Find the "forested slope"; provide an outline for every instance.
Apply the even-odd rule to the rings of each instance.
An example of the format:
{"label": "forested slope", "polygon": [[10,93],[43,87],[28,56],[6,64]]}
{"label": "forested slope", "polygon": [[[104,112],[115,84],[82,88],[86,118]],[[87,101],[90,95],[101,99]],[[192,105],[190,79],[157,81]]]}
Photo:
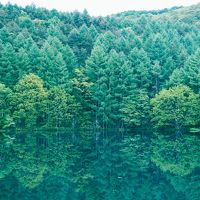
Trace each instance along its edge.
{"label": "forested slope", "polygon": [[171,10],[169,12],[161,14],[161,15],[157,17],[161,18],[165,18],[169,20],[169,19],[173,20],[177,20],[182,21],[188,23],[195,23],[199,25],[200,17],[199,12],[200,14],[200,3],[197,4],[189,7],[184,7],[179,9]]}
{"label": "forested slope", "polygon": [[[131,127],[140,126],[152,122],[160,125],[179,126],[198,126],[199,108],[198,103],[199,99],[200,49],[199,5],[186,8],[175,8],[161,11],[143,12],[130,12],[104,17],[91,17],[85,10],[82,14],[77,11],[70,13],[62,13],[55,10],[50,11],[42,8],[37,8],[33,5],[23,8],[8,4],[6,6],[0,5],[0,94],[1,108],[0,127],[78,127],[82,126],[87,127],[110,128]],[[173,110],[177,111],[177,107],[181,106],[183,112],[178,112],[173,116],[161,113],[159,108],[164,111],[165,107],[159,107],[156,100],[152,100],[162,89],[163,91],[157,97],[165,102],[168,97]],[[182,119],[181,116],[190,111],[192,119]],[[196,106],[183,104],[191,98]],[[177,106],[176,98],[182,99],[177,103],[184,102]],[[171,86],[174,96],[168,91]],[[158,120],[157,115],[163,118]],[[176,115],[180,116],[175,120]],[[196,108],[191,110],[191,106]]]}

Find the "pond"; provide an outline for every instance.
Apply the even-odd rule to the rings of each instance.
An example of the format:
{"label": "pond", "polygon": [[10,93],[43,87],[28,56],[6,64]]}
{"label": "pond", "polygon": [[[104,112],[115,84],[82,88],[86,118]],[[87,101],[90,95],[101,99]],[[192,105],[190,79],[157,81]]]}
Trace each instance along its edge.
{"label": "pond", "polygon": [[24,130],[22,131],[12,131],[0,133],[0,200],[7,200],[91,200],[178,200],[195,200],[199,199],[200,193],[200,139],[197,135],[189,133],[183,135],[179,138],[174,137],[174,133],[156,133],[149,130],[137,130],[123,131],[111,130],[107,131],[99,130],[68,130],[46,131],[36,131]]}

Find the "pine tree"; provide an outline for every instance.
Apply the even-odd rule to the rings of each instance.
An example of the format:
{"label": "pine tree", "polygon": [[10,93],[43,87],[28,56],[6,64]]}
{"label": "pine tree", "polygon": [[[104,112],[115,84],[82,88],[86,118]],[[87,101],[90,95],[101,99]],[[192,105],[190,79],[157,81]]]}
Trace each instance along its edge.
{"label": "pine tree", "polygon": [[184,69],[184,83],[191,87],[193,90],[199,93],[200,91],[200,49],[196,49],[198,50],[189,58],[185,64]]}
{"label": "pine tree", "polygon": [[13,123],[11,115],[10,104],[10,100],[12,95],[12,91],[3,84],[0,84],[0,128],[3,128],[8,127],[12,125],[13,125]]}
{"label": "pine tree", "polygon": [[30,66],[30,62],[28,54],[27,54],[25,49],[21,48],[20,48],[16,54],[17,58],[17,64],[16,62],[17,67],[19,70],[19,79],[23,77],[24,75],[28,73],[28,70],[33,66]]}
{"label": "pine tree", "polygon": [[105,53],[109,53],[112,49],[115,49],[116,45],[115,43],[116,37],[111,31],[108,31],[104,33],[99,35],[95,42],[94,47],[96,46],[100,46],[104,48]]}
{"label": "pine tree", "polygon": [[148,90],[151,84],[150,75],[151,69],[151,65],[149,57],[148,57],[146,52],[142,49],[134,48],[130,53],[128,57],[129,60],[132,68],[133,68],[133,74],[135,83],[137,88],[140,89],[144,89]]}
{"label": "pine tree", "polygon": [[153,66],[152,67],[151,72],[152,76],[151,74],[152,80],[152,96],[153,96],[159,92],[161,88],[161,81],[163,77],[162,72],[161,74],[162,70],[161,67],[159,63],[159,61],[155,61]]}
{"label": "pine tree", "polygon": [[102,47],[98,46],[99,47],[94,48],[89,59],[87,60],[86,65],[86,75],[88,76],[89,80],[90,83],[91,81],[91,92],[92,98],[91,107],[94,112],[94,114],[95,122],[96,126],[100,126],[102,121],[104,111],[102,107],[103,100],[105,99],[105,93],[106,91],[104,87],[106,87],[107,86],[103,83],[106,81],[105,73],[107,58],[107,56]]}
{"label": "pine tree", "polygon": [[77,58],[76,57],[71,48],[67,45],[65,45],[64,49],[62,51],[62,55],[67,69],[69,73],[69,76],[72,77],[76,68],[77,68],[78,64]]}
{"label": "pine tree", "polygon": [[122,123],[118,123],[121,119],[121,115],[120,110],[122,106],[124,98],[126,98],[132,94],[134,89],[135,89],[135,84],[133,81],[133,70],[132,70],[130,65],[126,58],[126,57],[122,52],[118,53],[114,50],[111,50],[107,64],[107,74],[109,82],[108,83],[108,105],[107,109],[108,109],[107,113],[108,113],[110,119],[110,123],[116,126],[122,126]]}
{"label": "pine tree", "polygon": [[37,44],[34,42],[30,47],[29,51],[27,52],[29,60],[29,66],[26,73],[31,73],[38,74],[38,76],[41,69],[42,65],[41,66],[42,57],[41,59],[42,55],[41,52]]}
{"label": "pine tree", "polygon": [[91,93],[90,89],[93,83],[89,81],[89,79],[86,75],[85,68],[78,68],[76,69],[74,74],[75,74],[74,78],[71,79],[70,84],[71,87],[69,88],[72,88],[72,93],[75,97],[78,103],[79,101],[80,105],[80,115],[79,117],[80,123],[82,126],[86,126],[86,127],[91,125],[92,119],[90,105],[91,107]]}
{"label": "pine tree", "polygon": [[47,126],[54,127],[74,127],[77,122],[76,116],[78,116],[78,110],[79,106],[76,102],[74,97],[69,94],[66,93],[65,90],[58,86],[57,86],[55,87],[54,87],[49,90],[48,99],[48,110],[47,108],[48,121]]}
{"label": "pine tree", "polygon": [[84,65],[87,58],[90,54],[91,53],[93,44],[96,37],[96,35],[94,38],[95,31],[94,26],[92,29],[87,27],[85,24],[78,29],[72,29],[68,36],[68,43],[69,45],[72,49],[77,58],[79,66],[80,65]]}
{"label": "pine tree", "polygon": [[23,48],[27,51],[29,51],[34,42],[29,32],[25,29],[23,29],[23,31],[18,34],[13,42],[13,45],[16,51],[17,51],[21,48]]}
{"label": "pine tree", "polygon": [[155,62],[155,61],[159,61],[159,63],[161,67],[161,75],[162,79],[160,79],[160,87],[165,86],[167,80],[173,71],[175,67],[174,65],[174,61],[170,52],[170,48],[168,48],[167,41],[167,35],[164,31],[162,35],[161,34],[151,35],[145,43],[144,48],[151,60]]}
{"label": "pine tree", "polygon": [[5,46],[1,49],[0,56],[0,72],[1,82],[11,87],[13,87],[18,80],[19,74],[19,69],[18,69],[16,53],[13,48],[13,46],[9,43],[8,43],[4,45]]}
{"label": "pine tree", "polygon": [[68,72],[66,64],[64,60],[62,52],[64,47],[63,46],[59,40],[57,38],[49,36],[47,40],[45,42],[41,50],[41,68],[40,68],[38,73],[40,77],[42,77],[47,87],[50,87],[58,85],[62,85],[63,87],[67,87],[68,81]]}

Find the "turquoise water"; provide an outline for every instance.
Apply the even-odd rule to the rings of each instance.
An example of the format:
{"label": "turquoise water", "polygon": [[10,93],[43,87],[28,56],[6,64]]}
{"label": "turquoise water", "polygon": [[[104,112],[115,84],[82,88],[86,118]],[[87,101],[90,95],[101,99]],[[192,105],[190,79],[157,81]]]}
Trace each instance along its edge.
{"label": "turquoise water", "polygon": [[195,200],[200,199],[200,140],[198,135],[192,134],[184,134],[180,138],[176,138],[174,133],[154,133],[144,130],[137,131],[121,132],[113,130],[107,131],[69,131],[30,131],[26,131],[10,132],[0,134],[0,199],[5,200],[66,200],[157,200]]}

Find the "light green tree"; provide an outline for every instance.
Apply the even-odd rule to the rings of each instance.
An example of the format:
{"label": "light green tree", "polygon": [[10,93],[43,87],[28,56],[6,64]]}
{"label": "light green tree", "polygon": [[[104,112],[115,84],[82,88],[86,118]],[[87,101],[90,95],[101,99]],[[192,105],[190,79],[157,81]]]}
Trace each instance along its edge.
{"label": "light green tree", "polygon": [[46,125],[53,127],[68,127],[66,126],[74,127],[77,121],[78,112],[79,108],[79,104],[77,104],[75,98],[69,94],[62,88],[58,86],[55,86],[49,90],[48,101],[47,113],[48,117],[48,124]]}
{"label": "light green tree", "polygon": [[164,89],[157,95],[151,100],[151,105],[153,106],[152,111],[152,120],[158,128],[159,127],[173,127],[177,130],[177,134],[181,134],[181,132],[184,127],[196,125],[199,121],[200,113],[199,100],[199,96],[192,91],[189,87],[182,85],[181,85],[168,89]]}
{"label": "light green tree", "polygon": [[17,126],[24,127],[33,127],[39,124],[42,124],[44,119],[44,112],[46,105],[47,96],[47,92],[43,86],[43,82],[42,79],[37,76],[33,74],[29,74],[25,76],[24,76],[17,84],[14,89],[14,93],[12,99],[12,103],[14,111],[13,116]]}
{"label": "light green tree", "polygon": [[135,90],[135,92],[131,95],[123,99],[122,104],[122,106],[120,110],[122,117],[122,119],[126,125],[131,126],[140,126],[149,122],[150,108],[150,100],[146,92],[142,90]]}

